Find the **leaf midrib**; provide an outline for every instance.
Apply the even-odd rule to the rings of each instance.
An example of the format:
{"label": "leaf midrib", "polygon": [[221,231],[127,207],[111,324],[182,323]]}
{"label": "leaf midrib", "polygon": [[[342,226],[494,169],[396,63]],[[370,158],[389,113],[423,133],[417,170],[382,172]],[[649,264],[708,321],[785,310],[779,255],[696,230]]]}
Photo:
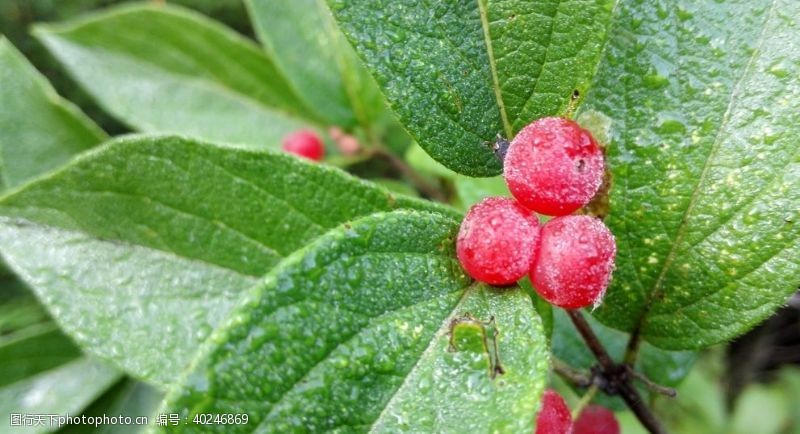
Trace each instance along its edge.
{"label": "leaf midrib", "polygon": [[750,74],[756,58],[762,53],[767,27],[772,18],[777,0],[772,0],[762,26],[755,49],[749,59],[736,83],[732,88],[730,98],[710,151],[704,162],[703,169],[696,185],[692,192],[689,203],[681,218],[674,242],[672,244],[657,278],[647,295],[644,307],[635,324],[633,331],[641,330],[653,305],[653,301],[661,296],[664,290],[663,286],[664,280],[672,265],[685,238],[688,228],[689,218],[700,197],[701,187],[705,184],[711,165],[722,145],[722,134],[728,126],[731,113],[735,105],[743,83]]}
{"label": "leaf midrib", "polygon": [[505,134],[507,139],[513,138],[513,130],[509,121],[504,101],[500,87],[498,74],[493,49],[492,40],[489,27],[488,14],[488,6],[486,3],[487,0],[477,0],[483,33],[492,79],[492,86],[501,117]]}

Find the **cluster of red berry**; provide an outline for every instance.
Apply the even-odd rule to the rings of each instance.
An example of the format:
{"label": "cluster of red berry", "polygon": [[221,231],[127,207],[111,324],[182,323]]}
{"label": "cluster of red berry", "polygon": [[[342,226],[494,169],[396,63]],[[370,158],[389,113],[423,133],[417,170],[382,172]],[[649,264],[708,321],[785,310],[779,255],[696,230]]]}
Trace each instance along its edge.
{"label": "cluster of red berry", "polygon": [[620,426],[613,412],[603,406],[595,405],[590,405],[583,409],[574,422],[569,409],[563,398],[552,389],[547,389],[542,398],[542,407],[537,417],[535,434],[620,434]]}
{"label": "cluster of red berry", "polygon": [[[485,199],[471,208],[463,220],[457,239],[457,255],[464,269],[476,280],[499,286],[512,284],[528,274],[537,292],[550,303],[565,308],[576,309],[600,302],[610,281],[616,250],[614,236],[599,219],[584,215],[569,215],[590,202],[600,188],[605,170],[604,154],[594,138],[574,121],[562,118],[549,117],[540,119],[523,128],[508,146],[504,159],[504,177],[513,198],[494,197]],[[537,213],[556,217],[541,225]]]}
{"label": "cluster of red berry", "polygon": [[[283,151],[317,162],[322,161],[325,156],[325,144],[319,135],[313,130],[304,129],[292,132],[283,138],[282,147]],[[354,135],[348,134],[340,128],[332,125],[328,130],[328,134],[331,140],[342,155],[347,156],[357,155],[361,150],[361,145],[358,139]]]}

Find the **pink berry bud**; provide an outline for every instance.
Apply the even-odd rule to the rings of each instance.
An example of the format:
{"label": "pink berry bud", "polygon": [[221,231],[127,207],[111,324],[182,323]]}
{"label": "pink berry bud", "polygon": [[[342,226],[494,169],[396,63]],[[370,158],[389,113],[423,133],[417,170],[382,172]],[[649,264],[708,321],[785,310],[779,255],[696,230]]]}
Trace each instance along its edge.
{"label": "pink berry bud", "polygon": [[351,135],[345,134],[339,137],[336,141],[337,146],[340,152],[345,155],[353,155],[357,154],[360,150],[361,146],[357,138]]}

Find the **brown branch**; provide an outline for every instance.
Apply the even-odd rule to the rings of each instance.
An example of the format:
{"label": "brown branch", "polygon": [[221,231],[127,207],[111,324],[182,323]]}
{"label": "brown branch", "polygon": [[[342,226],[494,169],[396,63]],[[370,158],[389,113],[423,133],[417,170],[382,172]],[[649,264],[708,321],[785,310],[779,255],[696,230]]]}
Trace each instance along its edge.
{"label": "brown branch", "polygon": [[552,361],[554,371],[565,380],[580,388],[585,388],[590,386],[593,382],[591,375],[580,370],[574,368],[559,359],[554,357]]}
{"label": "brown branch", "polygon": [[619,394],[642,424],[650,433],[657,434],[664,434],[667,432],[660,423],[644,401],[636,389],[629,381],[623,383],[619,390]]}
{"label": "brown branch", "polygon": [[631,366],[626,364],[625,366],[631,376],[635,379],[639,381],[652,392],[667,396],[673,398],[677,396],[677,392],[675,389],[657,384],[651,380],[646,376],[634,370]]}
{"label": "brown branch", "polygon": [[638,327],[633,330],[630,336],[626,348],[624,359],[624,363],[634,367],[638,356],[638,351],[641,340],[640,331],[641,329]]}
{"label": "brown branch", "polygon": [[572,321],[574,325],[583,338],[587,345],[599,362],[604,371],[610,372],[615,369],[615,365],[612,359],[596,336],[588,323],[582,315],[579,310],[566,309],[566,312]]}
{"label": "brown branch", "polygon": [[633,385],[630,365],[624,364],[616,364],[610,356],[589,325],[579,310],[565,310],[587,345],[599,362],[599,372],[602,376],[600,388],[608,394],[618,394],[626,403],[642,424],[651,434],[663,434],[667,432],[643,400],[637,389]]}

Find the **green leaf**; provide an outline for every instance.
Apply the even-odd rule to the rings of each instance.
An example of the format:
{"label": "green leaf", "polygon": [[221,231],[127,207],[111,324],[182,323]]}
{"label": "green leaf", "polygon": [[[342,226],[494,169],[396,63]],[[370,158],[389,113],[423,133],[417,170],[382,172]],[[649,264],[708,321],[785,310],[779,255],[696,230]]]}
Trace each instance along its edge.
{"label": "green leaf", "polygon": [[15,279],[9,277],[7,281],[0,283],[0,354],[0,388],[69,362],[81,356],[80,350],[59,331],[57,327],[50,319],[44,309],[28,291],[19,292],[12,287]]}
{"label": "green leaf", "polygon": [[[0,257],[0,282],[2,282],[13,274],[11,272],[8,268],[8,267],[2,259],[2,257]],[[0,190],[1,192],[3,187],[1,184],[0,186]],[[0,166],[0,174],[2,170]]]}
{"label": "green leaf", "polygon": [[713,374],[704,368],[702,359],[697,368],[691,372],[677,390],[679,395],[674,399],[666,399],[658,401],[656,407],[658,412],[668,424],[671,432],[684,433],[708,433],[729,434],[730,432],[725,426],[729,416],[726,411],[725,395],[717,380],[718,374]]}
{"label": "green leaf", "polygon": [[448,179],[453,179],[458,175],[429,156],[422,147],[415,143],[408,148],[404,156],[407,162],[416,170],[422,173],[433,176],[437,176]]}
{"label": "green leaf", "polygon": [[323,0],[299,0],[288,2],[277,2],[266,0],[247,0],[247,5],[258,36],[266,50],[285,73],[287,79],[311,107],[315,107],[320,115],[330,123],[350,128],[360,125],[366,127],[374,125],[379,118],[385,115],[385,103],[379,89],[335,24]]}
{"label": "green leaf", "polygon": [[789,409],[788,401],[780,388],[757,384],[750,384],[738,398],[726,431],[735,434],[747,434],[756,432],[764,434],[778,434],[784,431],[785,426],[789,419]]}
{"label": "green leaf", "polygon": [[20,329],[47,322],[49,319],[46,310],[39,304],[35,298],[23,285],[15,276],[4,276],[0,281],[0,339],[11,334]]}
{"label": "green leaf", "polygon": [[487,145],[499,132],[509,138],[524,125],[541,116],[565,113],[576,89],[581,93],[585,90],[597,65],[611,11],[612,0],[540,1],[532,3],[515,0],[431,1],[328,0],[335,17],[382,87],[387,99],[409,131],[425,150],[437,160],[457,172],[472,176],[491,176],[500,173],[501,164]]}
{"label": "green leaf", "polygon": [[80,350],[62,333],[52,321],[45,321],[19,329],[8,335],[0,336],[0,388],[7,385],[59,366],[81,356]]}
{"label": "green leaf", "polygon": [[[666,351],[655,347],[647,343],[643,343],[640,349],[635,368],[657,384],[672,387],[677,386],[690,372],[697,358],[697,353],[689,351]],[[554,324],[552,339],[552,351],[554,356],[572,367],[588,371],[593,366],[597,364],[597,360],[588,348],[563,309],[553,309]],[[602,325],[594,318],[585,316],[600,341],[614,360],[623,360],[627,342],[629,338],[628,334]],[[603,404],[618,409],[628,408],[620,398],[607,398],[603,396],[598,396]],[[642,388],[642,394],[649,393]]]}
{"label": "green leaf", "polygon": [[368,147],[381,144],[395,152],[402,153],[412,140],[388,108],[385,100],[376,83],[336,25],[324,0],[299,0],[288,2],[277,2],[265,0],[247,0],[247,4],[258,36],[268,54],[309,107],[314,107],[318,116],[330,124],[341,127],[355,134]]}
{"label": "green leaf", "polygon": [[[118,391],[119,387],[108,389],[120,374],[115,371],[81,357],[81,352],[56,326],[47,316],[42,306],[29,294],[0,301],[0,409],[6,409],[13,413],[48,414],[54,409],[71,413],[78,412],[96,398],[96,402],[88,408],[99,407],[109,411],[92,413],[91,415],[112,415],[124,414],[134,416],[149,415],[158,403],[157,396],[151,393],[149,412],[140,404],[143,398],[142,392],[125,395]],[[47,417],[44,427],[26,428],[25,432],[45,432],[54,431],[59,427]],[[63,429],[58,432],[87,432],[86,426],[72,424],[71,429]],[[116,425],[110,425],[91,431],[98,433],[115,431],[105,429]],[[78,383],[67,377],[78,369]],[[99,381],[99,384],[84,385],[80,381]],[[67,381],[65,386],[53,385],[60,381]],[[59,400],[72,401],[65,407]],[[130,432],[130,426],[121,426],[129,431],[119,432]]]}
{"label": "green leaf", "polygon": [[554,310],[555,310],[551,304],[536,293],[529,278],[527,276],[518,282],[520,288],[528,294],[532,301],[533,305],[542,321],[544,331],[549,341],[551,340],[554,327]]}
{"label": "green leaf", "polygon": [[56,173],[0,200],[0,245],[10,266],[33,288],[63,328],[87,350],[115,362],[134,375],[158,383],[171,383],[209,332],[217,326],[241,293],[282,259],[330,229],[360,216],[404,207],[445,212],[457,217],[456,212],[429,202],[393,195],[383,188],[355,179],[339,170],[306,162],[285,154],[231,149],[174,137],[132,137],[116,140],[83,156]]}
{"label": "green leaf", "polygon": [[412,186],[405,182],[399,180],[387,178],[376,178],[369,180],[372,182],[385,188],[389,191],[395,193],[401,194],[412,197],[419,197],[419,194]]}
{"label": "green leaf", "polygon": [[108,111],[135,129],[143,132],[176,133],[256,148],[279,147],[281,139],[286,133],[309,125],[315,118],[299,100],[274,65],[253,43],[203,16],[180,8],[149,3],[115,8],[69,23],[36,27],[35,34],[88,92]]}
{"label": "green leaf", "polygon": [[332,231],[279,264],[247,297],[227,322],[210,337],[180,384],[169,393],[164,411],[190,418],[196,413],[248,413],[248,425],[206,426],[190,424],[175,428],[183,432],[224,432],[228,433],[312,431],[385,432],[529,432],[547,374],[546,340],[528,295],[516,289],[493,289],[471,284],[454,257],[454,238],[459,222],[443,215],[406,211],[372,215]]}
{"label": "green leaf", "polygon": [[83,412],[82,416],[90,417],[117,416],[130,417],[135,423],[136,417],[148,417],[149,425],[133,425],[113,424],[101,425],[97,427],[88,427],[84,425],[70,425],[58,431],[59,434],[132,434],[145,432],[150,424],[155,424],[155,412],[162,397],[160,392],[145,383],[129,379],[124,379],[108,390]]}
{"label": "green leaf", "polygon": [[91,147],[105,139],[106,135],[73,105],[60,97],[42,75],[4,38],[0,35],[0,132],[0,190],[14,187],[40,174],[60,166],[75,154]]}
{"label": "green leaf", "polygon": [[787,433],[800,434],[800,369],[793,365],[784,365],[778,375],[778,384],[787,398],[788,404],[788,409],[790,417],[789,425],[793,427],[793,430],[788,430]]}
{"label": "green leaf", "polygon": [[797,114],[800,110],[800,21],[800,3],[790,0],[699,2],[686,0],[667,3],[624,1],[618,8],[606,54],[582,110],[610,119],[609,165],[614,175],[608,223],[617,237],[619,254],[612,287],[595,315],[606,324],[625,330],[640,329],[642,338],[665,349],[696,349],[722,342],[744,332],[774,311],[800,285],[800,162]]}
{"label": "green leaf", "polygon": [[486,178],[473,178],[462,175],[458,175],[455,180],[454,183],[460,201],[461,209],[466,211],[475,204],[488,197],[505,196],[507,197],[511,195],[508,190],[504,179],[502,176]]}
{"label": "green leaf", "polygon": [[[64,372],[72,372],[67,365],[81,358],[81,352],[57,327],[48,316],[42,305],[30,293],[8,294],[8,284],[2,283],[0,287],[3,296],[0,300],[0,400],[10,400],[12,412],[18,413],[22,410],[14,407],[21,401],[30,413],[44,414],[58,401],[49,401],[42,396],[53,392],[43,386],[64,376]],[[117,387],[108,390],[88,408],[100,406],[108,411],[93,414],[131,414],[143,411],[143,407],[139,405],[140,399],[122,399],[123,394],[116,391],[121,388]],[[96,387],[91,385],[87,394],[69,395],[71,391],[66,387],[59,399],[75,399],[66,410],[75,409],[79,410],[107,388],[111,377],[117,378],[120,374],[108,369],[97,378],[103,382]],[[58,428],[48,418],[40,431],[54,431]],[[86,427],[82,425],[72,425],[73,432],[86,432]],[[150,401],[150,410],[154,410],[158,400],[154,397]],[[116,425],[108,425],[92,432],[112,432],[105,429]],[[91,362],[86,369],[92,369],[96,365]],[[28,427],[25,432],[39,432]],[[77,364],[82,367],[87,366],[84,362]],[[68,428],[58,432],[71,432]],[[78,384],[82,391],[85,385]],[[112,407],[111,402],[119,404]],[[140,398],[142,392],[135,395]],[[131,428],[123,425],[124,429]]]}
{"label": "green leaf", "polygon": [[[7,282],[0,282],[0,361],[0,411],[6,409],[6,426],[11,426],[10,413],[23,414],[52,414],[50,410],[78,412],[104,391],[120,374],[109,368],[101,367],[95,362],[86,362],[77,346],[65,336],[48,316],[43,306],[27,291],[20,293]],[[47,416],[43,426],[25,428],[24,432],[53,432],[58,428]],[[80,370],[77,383],[67,377],[76,370]],[[88,386],[81,384],[83,380],[100,382]],[[66,385],[53,385],[61,381],[66,381]],[[82,426],[79,432],[85,432],[86,428]],[[67,405],[58,400],[70,401]],[[0,432],[8,431],[0,428]]]}
{"label": "green leaf", "polygon": [[82,358],[53,370],[44,372],[34,377],[5,386],[0,387],[0,427],[11,427],[11,413],[32,415],[45,415],[44,426],[26,427],[25,433],[41,433],[54,431],[58,426],[50,426],[49,415],[73,415],[78,414],[97,397],[120,378],[121,374],[104,364],[88,358]]}

